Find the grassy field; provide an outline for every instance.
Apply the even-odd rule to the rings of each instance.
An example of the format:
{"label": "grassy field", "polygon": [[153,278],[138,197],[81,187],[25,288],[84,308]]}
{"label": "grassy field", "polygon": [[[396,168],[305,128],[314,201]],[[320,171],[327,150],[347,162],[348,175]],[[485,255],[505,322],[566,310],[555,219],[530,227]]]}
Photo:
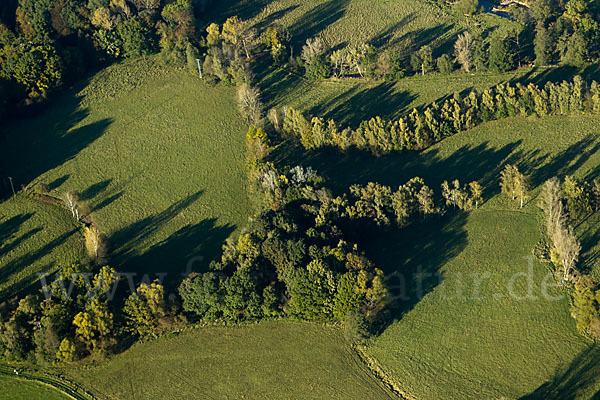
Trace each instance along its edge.
{"label": "grassy field", "polygon": [[434,2],[419,0],[276,0],[226,0],[214,5],[208,19],[222,23],[229,16],[238,15],[245,19],[250,19],[254,27],[261,31],[272,25],[282,25],[290,31],[295,49],[295,54],[299,54],[302,44],[310,37],[321,36],[329,47],[336,48],[343,45],[369,43],[382,48],[392,47],[401,48],[412,47],[417,48],[428,43],[435,49],[449,51],[458,33],[468,28],[479,31],[487,29],[491,30],[512,24],[509,20],[490,15],[481,15],[471,18],[456,14],[451,7],[441,7]]}
{"label": "grassy field", "polygon": [[38,400],[58,400],[71,399],[71,397],[62,393],[48,385],[12,377],[0,376],[0,400],[13,400],[17,399]]}
{"label": "grassy field", "polygon": [[5,127],[9,134],[2,144],[2,161],[7,172],[13,176],[18,184],[41,182],[48,183],[56,194],[71,190],[79,192],[81,199],[92,209],[91,216],[109,238],[111,247],[111,262],[119,271],[142,273],[169,273],[168,279],[179,280],[189,260],[195,257],[203,257],[203,261],[194,263],[193,269],[200,269],[219,253],[221,244],[228,235],[248,220],[249,206],[246,190],[245,147],[245,125],[236,108],[235,88],[209,87],[189,73],[159,65],[154,57],[112,66],[96,75],[85,87],[62,96],[46,111],[40,115]]}
{"label": "grassy field", "polygon": [[82,369],[70,370],[69,374],[89,388],[108,398],[151,398],[174,399],[205,398],[217,399],[232,398],[366,399],[385,399],[394,398],[364,368],[362,363],[347,345],[339,330],[309,324],[281,322],[265,322],[255,325],[236,328],[202,328],[169,338],[165,337],[153,342],[137,344],[127,351],[101,366]]}
{"label": "grassy field", "polygon": [[56,207],[52,207],[23,196],[18,196],[14,199],[10,199],[0,203],[0,302],[13,295],[18,291],[28,287],[36,281],[38,273],[54,271],[62,265],[67,265],[78,261],[84,254],[83,236],[67,211]]}
{"label": "grassy field", "polygon": [[[470,131],[456,135],[421,153],[411,153],[379,158],[359,154],[313,153],[303,155],[303,160],[322,173],[341,190],[352,182],[376,181],[395,186],[414,176],[420,176],[437,190],[442,180],[459,178],[463,183],[477,179],[485,186],[486,205],[468,216],[454,215],[399,232],[387,232],[364,243],[368,255],[387,272],[394,294],[401,297],[390,324],[368,347],[368,351],[410,396],[423,399],[452,398],[516,398],[529,395],[533,398],[588,398],[600,388],[600,368],[598,364],[598,350],[578,334],[568,310],[568,299],[564,296],[558,300],[544,298],[542,289],[548,267],[534,260],[531,269],[526,258],[535,244],[542,236],[536,198],[538,186],[551,176],[573,174],[582,178],[600,175],[600,140],[598,136],[598,118],[582,116],[539,119],[511,119],[489,123]],[[531,199],[522,211],[498,194],[498,174],[505,163],[515,163],[528,176],[533,187]],[[587,239],[583,240],[583,263],[596,272],[599,268],[595,255],[599,253],[597,231],[590,219]],[[533,299],[526,298],[529,275],[532,280]],[[546,292],[554,297],[565,293],[561,289],[549,288]],[[393,273],[400,273],[406,284],[406,292],[401,287],[402,279]],[[290,152],[284,162],[297,158]]]}
{"label": "grassy field", "polygon": [[283,69],[266,69],[257,75],[260,88],[267,107],[291,106],[313,116],[332,118],[343,126],[348,125],[357,126],[361,121],[377,116],[389,119],[396,119],[406,115],[413,109],[447,98],[456,92],[464,94],[474,89],[483,90],[501,82],[531,79],[541,74],[530,70],[515,71],[502,74],[485,73],[471,74],[456,73],[448,75],[434,74],[404,78],[398,82],[389,82],[361,79],[328,80],[315,82]]}

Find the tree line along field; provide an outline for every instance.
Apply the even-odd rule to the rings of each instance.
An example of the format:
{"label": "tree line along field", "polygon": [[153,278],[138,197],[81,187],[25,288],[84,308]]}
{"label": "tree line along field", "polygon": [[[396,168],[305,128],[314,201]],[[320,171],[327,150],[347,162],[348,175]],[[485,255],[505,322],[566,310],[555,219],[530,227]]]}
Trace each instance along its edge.
{"label": "tree line along field", "polygon": [[40,182],[50,185],[55,195],[70,191],[78,192],[82,201],[89,205],[91,217],[110,240],[111,264],[118,265],[121,272],[133,272],[141,274],[168,273],[176,283],[191,257],[203,257],[204,261],[195,263],[193,268],[200,268],[218,254],[222,242],[236,229],[245,223],[249,214],[249,204],[246,191],[245,129],[235,105],[234,89],[210,87],[188,72],[157,65],[156,58],[147,58],[112,66],[96,75],[84,88],[63,95],[48,110],[33,118],[16,122],[5,127],[8,133],[2,143],[2,162],[4,169],[14,177],[17,185]]}
{"label": "tree line along field", "polygon": [[235,327],[209,327],[194,329],[172,337],[164,337],[152,342],[136,344],[126,352],[101,365],[68,371],[71,377],[81,382],[95,393],[107,398],[153,398],[175,399],[198,398],[236,398],[375,399],[390,399],[395,397],[374,378],[354,352],[346,343],[339,329],[304,323],[282,322],[262,322],[257,324]]}
{"label": "tree line along field", "polygon": [[[552,176],[574,175],[579,178],[597,176],[600,160],[597,117],[515,118],[492,122],[447,139],[422,152],[377,158],[355,153],[347,155],[324,152],[308,153],[304,160],[342,190],[350,183],[375,181],[394,187],[417,175],[438,190],[442,180],[480,181],[485,188],[485,205],[468,216],[427,223],[400,232],[375,235],[366,245],[367,254],[390,276],[395,272],[402,272],[407,280],[409,299],[400,303],[389,326],[368,345],[368,351],[409,395],[419,398],[515,398],[532,394],[532,398],[563,398],[568,392],[575,398],[588,398],[600,388],[600,381],[597,377],[595,347],[578,333],[569,312],[567,296],[558,301],[545,300],[541,295],[541,282],[549,270],[547,265],[533,261],[534,293],[539,299],[518,301],[506,296],[510,280],[515,273],[528,272],[527,258],[542,235],[537,194],[539,185]],[[534,189],[525,208],[521,211],[499,194],[498,174],[506,163],[517,164],[529,179]],[[597,275],[598,240],[593,226],[594,218],[576,229],[587,234],[583,241],[582,260]],[[438,278],[424,275],[423,300],[416,300],[414,275],[443,273],[443,284]],[[526,281],[521,279],[515,282],[515,292],[520,296],[526,294]],[[466,296],[471,296],[478,286],[479,297],[449,298],[462,288]],[[470,274],[490,275],[480,282]],[[568,293],[557,289],[555,295]]]}

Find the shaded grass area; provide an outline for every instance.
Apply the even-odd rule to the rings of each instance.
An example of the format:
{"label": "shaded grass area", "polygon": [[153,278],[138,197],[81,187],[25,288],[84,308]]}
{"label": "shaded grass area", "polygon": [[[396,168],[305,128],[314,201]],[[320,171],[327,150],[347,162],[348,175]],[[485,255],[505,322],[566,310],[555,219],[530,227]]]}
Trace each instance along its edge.
{"label": "shaded grass area", "polygon": [[[305,152],[294,147],[280,148],[276,159],[279,165],[292,165],[300,161],[318,170],[341,193],[350,183],[375,181],[395,187],[418,175],[439,194],[439,184],[444,180],[460,179],[463,184],[478,179],[485,189],[483,207],[468,215],[450,212],[446,217],[422,222],[401,231],[392,230],[358,239],[369,257],[386,272],[391,293],[395,299],[387,324],[369,346],[368,351],[409,395],[425,399],[450,398],[519,398],[588,398],[600,389],[600,375],[595,373],[596,353],[590,342],[579,334],[569,313],[566,290],[551,287],[555,280],[546,277],[548,267],[535,261],[530,266],[528,258],[535,244],[542,236],[537,197],[540,185],[548,178],[570,174],[589,179],[600,176],[600,145],[598,116],[524,118],[515,118],[492,122],[454,136],[422,152],[409,152],[378,158],[360,153],[341,154],[335,151]],[[515,163],[529,179],[533,189],[525,208],[520,210],[499,194],[498,176],[506,163]],[[598,261],[597,215],[578,227],[583,245],[582,265],[597,276],[600,265]],[[527,298],[530,275],[534,299]],[[544,285],[548,286],[546,293],[559,299],[544,298]]]}
{"label": "shaded grass area", "polygon": [[164,337],[152,342],[137,344],[126,352],[99,366],[68,371],[68,373],[94,391],[111,398],[153,398],[176,399],[201,398],[230,398],[379,399],[393,398],[368,371],[347,344],[338,329],[302,323],[276,322],[264,322],[259,324],[234,328],[221,327],[196,329],[173,337]]}
{"label": "shaded grass area", "polygon": [[0,203],[0,301],[7,299],[22,290],[30,289],[38,279],[37,273],[53,272],[61,266],[76,262],[85,255],[83,237],[77,225],[65,210],[43,204],[35,200],[20,195],[13,199],[9,199]]}
{"label": "shaded grass area", "polygon": [[245,125],[237,110],[234,88],[207,86],[195,76],[184,71],[162,66],[153,57],[112,66],[95,76],[83,89],[66,94],[51,108],[37,117],[5,126],[8,133],[2,146],[2,163],[7,173],[15,177],[16,183],[45,182],[57,193],[73,190],[78,192],[91,209],[91,216],[109,238],[111,247],[111,264],[120,271],[142,274],[168,273],[166,280],[177,282],[188,268],[188,262],[193,259],[195,271],[202,268],[219,253],[222,242],[239,226],[244,225],[249,214],[249,203],[246,191],[245,146]]}
{"label": "shaded grass area", "polygon": [[405,78],[397,82],[389,82],[357,79],[331,80],[314,82],[282,69],[264,68],[258,75],[258,83],[268,107],[292,106],[310,115],[333,119],[342,127],[349,125],[355,127],[362,121],[377,116],[387,119],[397,119],[406,115],[414,108],[419,108],[452,96],[455,92],[465,94],[474,89],[483,90],[502,82],[522,79],[528,72],[522,71],[500,74],[468,74],[456,73],[448,75],[435,74]]}
{"label": "shaded grass area", "polygon": [[332,149],[307,153],[294,146],[281,146],[275,154],[275,159],[279,165],[293,165],[301,158],[303,163],[313,167],[340,191],[353,182],[362,183],[376,181],[387,185],[396,186],[415,176],[420,176],[431,186],[437,189],[443,180],[459,179],[464,182],[479,180],[485,188],[484,197],[489,198],[498,193],[499,173],[507,163],[514,163],[528,176],[531,185],[535,188],[551,177],[572,174],[579,177],[600,177],[600,140],[597,135],[599,130],[598,117],[590,116],[556,116],[545,118],[516,118],[494,121],[451,137],[421,152],[407,152],[378,158],[362,152],[341,153]]}
{"label": "shaded grass area", "polygon": [[0,376],[0,399],[5,400],[23,399],[34,400],[56,400],[71,399],[71,397],[63,394],[50,386],[22,379],[3,376]]}
{"label": "shaded grass area", "polygon": [[[569,315],[566,291],[553,287],[553,278],[546,278],[548,269],[536,261],[529,261],[531,249],[540,236],[537,218],[528,212],[493,210],[486,207],[469,215],[463,225],[454,223],[444,229],[462,232],[464,249],[438,263],[438,249],[426,245],[430,237],[421,237],[419,250],[412,247],[411,233],[407,232],[396,245],[401,249],[386,256],[398,254],[397,270],[412,277],[421,270],[434,276],[425,275],[425,282],[432,281],[431,288],[413,308],[401,314],[401,319],[394,321],[369,347],[369,353],[378,359],[407,392],[419,398],[515,398],[528,394],[557,379],[570,364],[595,363],[593,355],[588,354],[591,344],[576,331],[574,321]],[[592,375],[582,381],[573,376],[569,388],[574,398],[580,387],[587,391],[600,389],[600,376]],[[558,395],[551,398],[564,398]]]}

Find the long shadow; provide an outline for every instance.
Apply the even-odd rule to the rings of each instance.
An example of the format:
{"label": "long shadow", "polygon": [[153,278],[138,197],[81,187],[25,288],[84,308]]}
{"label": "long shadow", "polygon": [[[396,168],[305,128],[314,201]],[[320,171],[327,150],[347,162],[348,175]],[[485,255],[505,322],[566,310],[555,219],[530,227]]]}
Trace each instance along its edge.
{"label": "long shadow", "polygon": [[[222,245],[235,229],[232,225],[217,226],[217,219],[208,219],[195,224],[186,226],[180,229],[165,240],[155,245],[147,251],[131,261],[131,265],[144,266],[144,273],[152,272],[168,274],[164,277],[165,286],[175,289],[182,279],[193,272],[199,273],[208,271],[209,263],[217,258],[220,254]],[[155,268],[147,268],[154,264]]]}
{"label": "long shadow", "polygon": [[298,5],[293,5],[278,11],[271,14],[263,20],[254,25],[254,27],[258,32],[262,32],[277,21],[282,18],[287,14],[299,7]]}
{"label": "long shadow", "polygon": [[533,400],[537,399],[552,400],[550,399],[570,400],[578,398],[598,398],[599,392],[593,394],[588,392],[598,387],[600,372],[600,349],[597,345],[593,345],[588,348],[577,355],[570,364],[564,369],[557,371],[553,379],[543,384],[533,392],[520,398],[522,400]]}
{"label": "long shadow", "polygon": [[573,174],[593,155],[600,151],[600,139],[589,135],[556,154],[547,153],[534,149],[523,149],[521,140],[514,141],[499,147],[493,147],[487,142],[472,145],[466,144],[445,155],[440,154],[439,148],[435,147],[422,152],[406,152],[379,157],[375,157],[366,152],[353,151],[345,153],[332,149],[308,152],[297,146],[288,144],[281,144],[272,155],[274,163],[284,168],[301,164],[313,167],[332,184],[335,191],[341,192],[354,183],[365,184],[372,181],[395,187],[416,176],[423,178],[428,185],[438,192],[441,181],[459,179],[464,183],[475,180],[479,181],[485,189],[484,197],[490,197],[499,191],[499,174],[506,164],[515,164],[529,179],[533,189],[552,177]]}
{"label": "long shadow", "polygon": [[43,230],[40,226],[35,228],[31,229],[11,242],[7,244],[4,240],[0,245],[0,257],[8,253],[32,237],[37,233]]}
{"label": "long shadow", "polygon": [[[408,91],[396,92],[394,83],[386,82],[363,90],[360,86],[353,87],[324,104],[320,104],[316,105],[309,110],[310,115],[326,116],[332,118],[342,126],[349,126],[356,128],[363,120],[367,120],[373,117],[381,116],[387,119],[394,119],[398,118],[406,113],[408,105],[418,97]],[[377,102],[372,100],[377,98]]]}
{"label": "long shadow", "polygon": [[216,226],[216,220],[206,220],[197,224],[185,226],[166,239],[148,248],[144,248],[145,243],[151,240],[154,234],[198,199],[204,193],[200,191],[181,200],[156,215],[142,219],[121,230],[114,233],[109,240],[114,249],[111,255],[111,264],[119,266],[119,272],[126,273],[136,273],[140,278],[145,274],[154,275],[159,273],[166,274],[165,279],[174,285],[181,280],[181,274],[185,273],[190,261],[193,268],[196,272],[205,269],[209,262],[219,255],[222,243],[236,228],[230,225]]}
{"label": "long shadow", "polygon": [[438,286],[443,280],[440,270],[444,264],[462,252],[468,243],[465,227],[467,216],[461,212],[453,212],[445,217],[423,221],[416,221],[413,225],[403,229],[396,229],[369,236],[367,240],[363,239],[360,243],[366,254],[386,275],[389,297],[388,314],[380,323],[377,329],[382,331],[395,321],[399,320],[417,304],[424,297]]}
{"label": "long shadow", "polygon": [[416,176],[423,178],[428,185],[436,190],[443,181],[459,179],[463,182],[477,180],[487,189],[495,185],[499,173],[510,156],[520,145],[522,141],[515,141],[498,148],[491,147],[488,142],[475,145],[464,145],[447,156],[441,156],[438,149],[432,149],[426,152],[407,152],[378,158],[364,152],[351,152],[342,154],[334,150],[328,150],[317,152],[305,152],[297,146],[282,146],[280,152],[275,154],[274,160],[278,165],[289,166],[300,164],[311,166],[332,183],[334,189],[340,193],[353,183],[365,184],[370,181],[378,182],[395,188]]}
{"label": "long shadow", "polygon": [[102,119],[80,127],[73,128],[89,115],[89,110],[79,108],[80,99],[71,92],[60,97],[55,104],[39,115],[27,120],[17,121],[1,127],[4,132],[0,136],[0,169],[5,174],[14,178],[15,186],[26,185],[42,174],[59,166],[73,157],[102,135],[111,123],[112,119]]}
{"label": "long shadow", "polygon": [[293,40],[296,44],[301,45],[309,38],[316,36],[328,26],[334,23],[344,16],[346,7],[351,0],[329,0],[319,4],[304,14],[291,29]]}
{"label": "long shadow", "polygon": [[518,83],[527,84],[531,83],[542,86],[549,82],[560,82],[564,80],[571,81],[576,75],[580,75],[584,81],[589,83],[593,80],[599,81],[600,77],[600,67],[597,63],[586,66],[583,70],[569,66],[558,66],[542,69],[533,69],[524,75],[512,80],[511,83]]}
{"label": "long shadow", "polygon": [[252,0],[248,1],[230,0],[221,0],[217,1],[214,1],[208,8],[202,20],[208,25],[208,23],[215,22],[221,24],[228,18],[236,15],[245,20],[251,19],[261,12],[269,2],[269,0]]}
{"label": "long shadow", "polygon": [[14,234],[19,231],[21,225],[31,218],[35,214],[31,213],[17,215],[5,220],[5,217],[0,217],[0,246],[3,246],[6,241],[10,239]]}
{"label": "long shadow", "polygon": [[79,196],[81,200],[89,200],[95,197],[102,192],[109,186],[113,179],[107,179],[96,183],[92,185],[80,193]]}
{"label": "long shadow", "polygon": [[[61,245],[73,235],[78,233],[78,229],[73,229],[73,230],[65,233],[36,250],[15,259],[6,264],[1,267],[2,274],[0,275],[3,280],[8,278],[13,274],[19,271],[48,254],[55,248]],[[11,285],[0,293],[0,302],[10,296],[21,290],[26,289],[27,283],[25,282],[34,282],[38,279],[30,276],[31,279],[27,280],[20,279],[20,283]]]}

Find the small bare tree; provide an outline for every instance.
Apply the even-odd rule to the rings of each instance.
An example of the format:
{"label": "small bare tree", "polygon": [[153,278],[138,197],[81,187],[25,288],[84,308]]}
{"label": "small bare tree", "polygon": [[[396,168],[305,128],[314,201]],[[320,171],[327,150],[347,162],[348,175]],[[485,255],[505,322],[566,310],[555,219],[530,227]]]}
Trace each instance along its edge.
{"label": "small bare tree", "polygon": [[257,126],[261,126],[262,123],[263,105],[260,99],[260,93],[258,89],[247,84],[243,84],[238,91],[238,102],[241,114],[247,119],[248,123],[251,123]]}
{"label": "small bare tree", "polygon": [[86,226],[84,234],[86,243],[86,247],[89,256],[93,261],[97,263],[101,263],[106,255],[106,249],[107,249],[105,236],[101,233],[95,225],[91,225],[87,227]]}
{"label": "small bare tree", "polygon": [[78,220],[79,220],[79,215],[77,208],[79,197],[76,192],[68,191],[70,192],[65,192],[61,197],[62,203],[63,201],[64,206],[72,212],[72,216]]}
{"label": "small bare tree", "polygon": [[454,53],[456,60],[462,67],[466,72],[470,71],[472,67],[472,57],[474,45],[474,41],[473,38],[469,32],[465,31],[463,34],[459,35],[457,40],[454,46]]}
{"label": "small bare tree", "polygon": [[315,57],[321,56],[325,51],[326,47],[322,39],[318,37],[312,38],[307,39],[306,44],[302,47],[302,51],[301,56],[306,64],[311,64]]}

